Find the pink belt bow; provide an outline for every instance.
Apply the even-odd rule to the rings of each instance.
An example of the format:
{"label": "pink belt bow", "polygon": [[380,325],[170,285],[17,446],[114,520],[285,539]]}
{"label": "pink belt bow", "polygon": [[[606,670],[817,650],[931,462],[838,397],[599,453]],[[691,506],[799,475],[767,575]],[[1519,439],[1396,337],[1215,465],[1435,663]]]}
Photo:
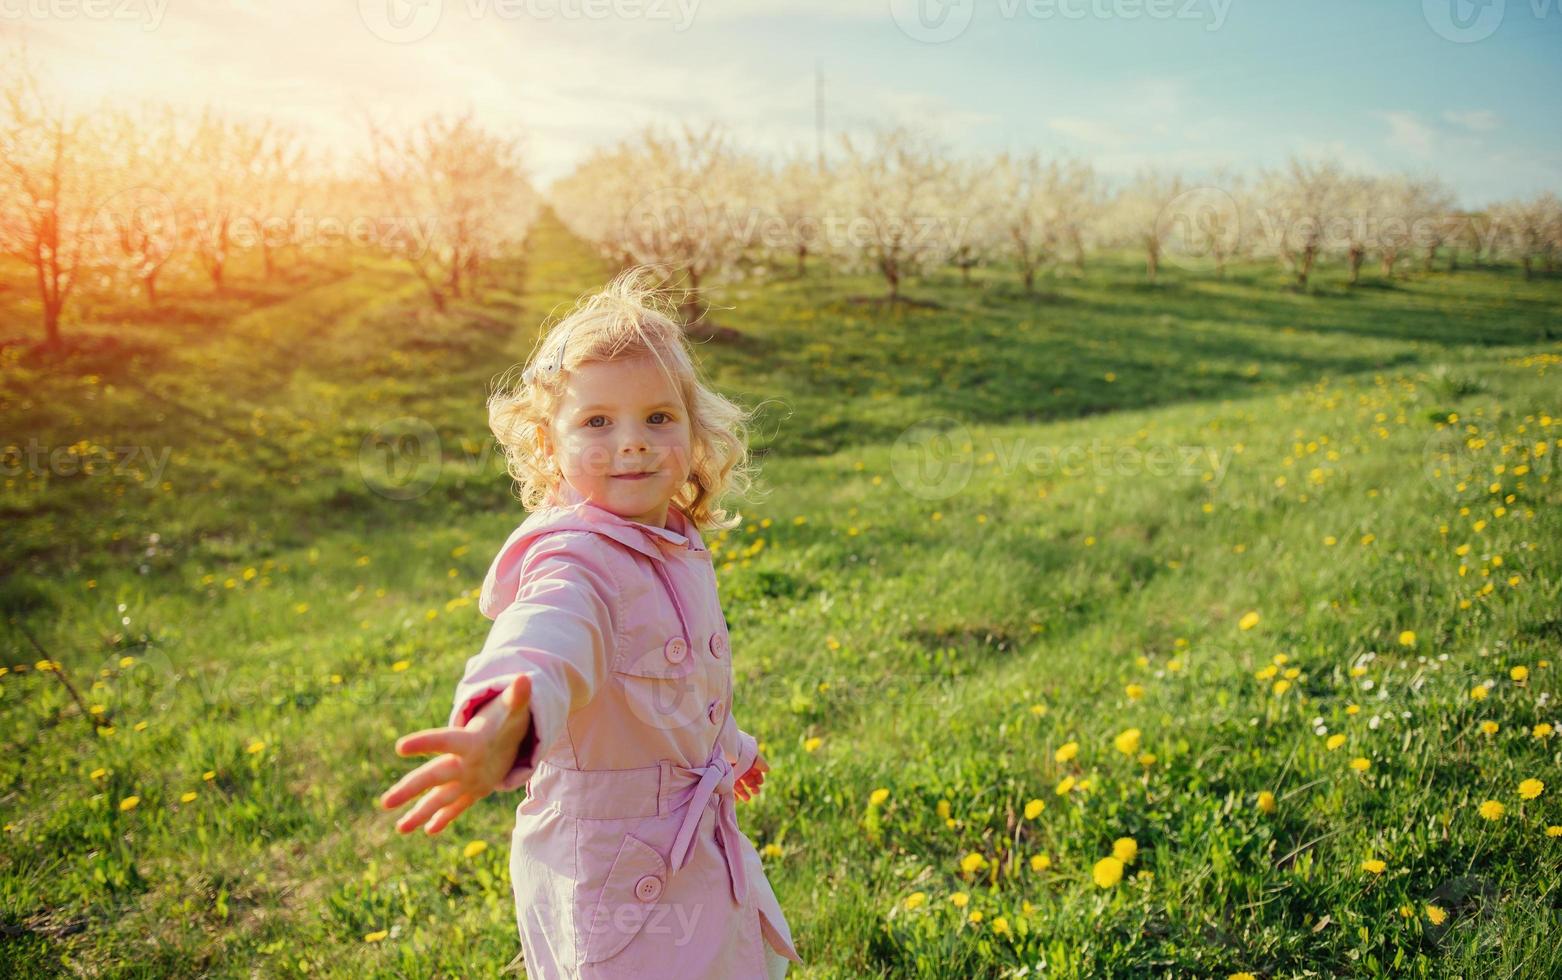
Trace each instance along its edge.
{"label": "pink belt bow", "polygon": [[669,878],[687,863],[693,839],[706,807],[714,802],[716,808],[715,836],[728,867],[733,899],[740,905],[746,900],[747,884],[741,845],[741,836],[737,821],[734,791],[736,772],[719,748],[704,767],[673,766],[674,770],[699,779],[689,800],[687,813],[675,837],[670,856]]}

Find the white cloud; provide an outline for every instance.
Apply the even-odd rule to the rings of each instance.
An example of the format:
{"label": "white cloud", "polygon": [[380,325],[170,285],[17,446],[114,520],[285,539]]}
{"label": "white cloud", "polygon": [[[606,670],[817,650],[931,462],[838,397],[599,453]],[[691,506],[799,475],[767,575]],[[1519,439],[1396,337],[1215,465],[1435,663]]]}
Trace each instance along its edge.
{"label": "white cloud", "polygon": [[1074,116],[1064,116],[1049,119],[1047,124],[1050,129],[1068,138],[1093,147],[1120,147],[1129,142],[1130,138],[1127,133],[1100,119]]}
{"label": "white cloud", "polygon": [[1417,117],[1414,113],[1404,112],[1391,112],[1379,114],[1389,125],[1388,143],[1420,156],[1430,155],[1435,135],[1434,131]]}
{"label": "white cloud", "polygon": [[1501,118],[1494,112],[1487,109],[1477,110],[1446,110],[1443,114],[1443,118],[1453,124],[1475,132],[1487,132],[1497,129],[1501,124]]}

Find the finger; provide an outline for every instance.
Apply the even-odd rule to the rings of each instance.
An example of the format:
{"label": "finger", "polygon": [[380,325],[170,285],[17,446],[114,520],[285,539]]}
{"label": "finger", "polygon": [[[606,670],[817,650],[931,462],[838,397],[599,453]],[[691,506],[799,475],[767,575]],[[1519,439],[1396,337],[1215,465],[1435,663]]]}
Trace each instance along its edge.
{"label": "finger", "polygon": [[426,833],[431,836],[436,835],[440,832],[460,814],[468,808],[474,800],[470,793],[461,793],[452,802],[438,810],[425,828]]}
{"label": "finger", "polygon": [[425,790],[453,780],[459,777],[461,770],[461,758],[453,754],[445,754],[420,766],[404,776],[380,797],[380,803],[383,809],[393,809]]}
{"label": "finger", "polygon": [[463,728],[451,727],[442,727],[422,730],[407,734],[398,739],[395,746],[398,755],[405,757],[444,752],[452,752],[459,753],[470,749],[475,742],[481,737],[479,733],[467,731]]}
{"label": "finger", "polygon": [[530,675],[520,673],[501,693],[500,698],[511,712],[523,710],[529,706],[532,688]]}
{"label": "finger", "polygon": [[404,816],[396,823],[396,830],[405,834],[424,824],[432,815],[448,804],[462,792],[458,786],[444,784],[430,791]]}

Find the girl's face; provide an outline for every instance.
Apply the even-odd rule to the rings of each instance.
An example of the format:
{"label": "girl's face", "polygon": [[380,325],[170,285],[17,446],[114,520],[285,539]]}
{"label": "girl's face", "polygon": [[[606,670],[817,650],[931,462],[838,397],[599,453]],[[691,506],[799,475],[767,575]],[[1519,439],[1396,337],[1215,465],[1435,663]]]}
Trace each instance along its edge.
{"label": "girl's face", "polygon": [[582,364],[572,371],[550,428],[542,440],[543,452],[554,459],[567,482],[593,504],[632,521],[665,528],[669,500],[687,480],[691,470],[691,428],[677,390],[652,356]]}

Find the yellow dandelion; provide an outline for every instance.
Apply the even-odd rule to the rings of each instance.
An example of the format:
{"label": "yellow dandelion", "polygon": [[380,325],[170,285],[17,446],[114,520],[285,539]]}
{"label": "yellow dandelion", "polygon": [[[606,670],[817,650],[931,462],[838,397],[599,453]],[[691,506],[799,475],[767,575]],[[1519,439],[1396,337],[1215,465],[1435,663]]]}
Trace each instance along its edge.
{"label": "yellow dandelion", "polygon": [[1553,732],[1553,726],[1549,723],[1541,722],[1532,727],[1532,737],[1543,739],[1550,737]]}
{"label": "yellow dandelion", "polygon": [[1066,776],[1059,781],[1055,788],[1055,794],[1059,796],[1066,796],[1075,787],[1075,779],[1071,776]]}
{"label": "yellow dandelion", "polygon": [[1546,836],[1554,838],[1562,837],[1562,825],[1548,825],[1545,830]]}
{"label": "yellow dandelion", "polygon": [[1337,750],[1345,744],[1347,740],[1345,734],[1335,734],[1329,736],[1326,742],[1326,748],[1331,751]]}
{"label": "yellow dandelion", "polygon": [[1260,616],[1258,612],[1254,611],[1249,611],[1241,617],[1238,624],[1240,629],[1245,631],[1253,628],[1260,622]]}
{"label": "yellow dandelion", "polygon": [[969,902],[969,897],[967,893],[963,892],[956,892],[950,895],[950,901],[958,908],[965,908]]}
{"label": "yellow dandelion", "polygon": [[1146,752],[1139,755],[1138,760],[1141,765],[1146,767],[1154,765],[1157,760],[1156,754]]}
{"label": "yellow dandelion", "polygon": [[1386,869],[1387,865],[1382,859],[1370,858],[1363,861],[1361,865],[1362,870],[1375,875],[1383,873]]}
{"label": "yellow dandelion", "polygon": [[1009,934],[1010,930],[1006,918],[1001,917],[995,917],[991,924],[991,929],[995,935],[1004,935]]}
{"label": "yellow dandelion", "polygon": [[1411,647],[1415,646],[1417,638],[1415,632],[1411,630],[1404,630],[1399,635],[1398,640],[1401,646]]}
{"label": "yellow dandelion", "polygon": [[1425,908],[1425,913],[1429,921],[1435,925],[1442,925],[1446,920],[1447,916],[1447,912],[1439,906],[1435,904],[1428,904]]}
{"label": "yellow dandelion", "polygon": [[1113,856],[1126,865],[1134,861],[1138,852],[1137,842],[1131,837],[1123,837],[1115,840],[1113,846]]}
{"label": "yellow dandelion", "polygon": [[1141,731],[1137,728],[1128,728],[1114,738],[1114,746],[1120,752],[1126,755],[1133,755],[1138,751],[1141,738]]}
{"label": "yellow dandelion", "polygon": [[1488,693],[1487,688],[1483,685],[1477,685],[1469,690],[1469,698],[1476,701],[1483,700],[1487,697]]}
{"label": "yellow dandelion", "polygon": [[1240,972],[1229,974],[1227,980],[1256,980],[1255,975],[1250,972],[1244,972]]}
{"label": "yellow dandelion", "polygon": [[1494,800],[1488,800],[1480,804],[1478,812],[1481,817],[1489,821],[1496,821],[1504,816],[1506,809],[1505,805],[1498,801]]}
{"label": "yellow dandelion", "polygon": [[1521,665],[1510,668],[1509,675],[1513,681],[1522,683],[1529,677],[1529,672],[1528,667]]}
{"label": "yellow dandelion", "polygon": [[1031,856],[1029,863],[1031,869],[1035,872],[1040,872],[1044,871],[1051,866],[1051,859],[1048,854],[1042,853]]}
{"label": "yellow dandelion", "polygon": [[89,774],[89,778],[96,780],[103,778],[106,774],[106,769],[100,767],[95,769]]}
{"label": "yellow dandelion", "polygon": [[1092,877],[1095,883],[1103,889],[1113,887],[1121,881],[1124,871],[1123,861],[1115,857],[1105,857],[1095,863],[1092,869]]}
{"label": "yellow dandelion", "polygon": [[1355,757],[1349,764],[1351,768],[1359,772],[1365,772],[1371,767],[1371,761],[1364,757]]}
{"label": "yellow dandelion", "polygon": [[1291,688],[1291,681],[1283,679],[1274,682],[1272,689],[1274,695],[1279,696],[1284,694]]}
{"label": "yellow dandelion", "polygon": [[132,795],[121,800],[118,807],[120,811],[125,812],[133,809],[137,807],[140,801],[140,797],[136,795]]}
{"label": "yellow dandelion", "polygon": [[768,858],[778,858],[782,856],[784,852],[781,846],[773,842],[764,845],[760,852],[763,857]]}
{"label": "yellow dandelion", "polygon": [[1480,729],[1482,733],[1489,736],[1497,734],[1500,729],[1499,724],[1493,721],[1488,720],[1480,722]]}
{"label": "yellow dandelion", "polygon": [[380,942],[389,936],[389,930],[379,930],[365,934],[363,938],[365,942],[372,943]]}
{"label": "yellow dandelion", "polygon": [[1277,808],[1276,796],[1270,791],[1265,790],[1258,793],[1256,805],[1260,811],[1267,814],[1275,812]]}
{"label": "yellow dandelion", "polygon": [[886,788],[879,788],[872,791],[869,798],[870,805],[875,806],[883,804],[889,798],[889,790]]}
{"label": "yellow dandelion", "polygon": [[180,801],[186,803],[194,801],[197,797],[197,793],[193,791],[187,791],[180,796]]}
{"label": "yellow dandelion", "polygon": [[1073,759],[1077,756],[1079,749],[1079,743],[1071,741],[1064,744],[1057,749],[1054,755],[1055,759],[1058,763],[1064,763]]}
{"label": "yellow dandelion", "polygon": [[1540,796],[1544,792],[1545,786],[1541,779],[1530,778],[1522,781],[1518,787],[1518,795],[1525,800],[1531,800]]}
{"label": "yellow dandelion", "polygon": [[986,863],[986,859],[978,852],[972,852],[968,853],[961,861],[960,864],[963,872],[967,874],[971,874],[981,869]]}
{"label": "yellow dandelion", "polygon": [[811,753],[817,750],[822,745],[822,738],[817,736],[807,738],[802,745],[805,752]]}
{"label": "yellow dandelion", "polygon": [[463,852],[463,856],[467,858],[472,858],[484,852],[488,846],[486,841],[482,840],[474,840],[465,845]]}
{"label": "yellow dandelion", "polygon": [[972,910],[969,914],[968,918],[973,924],[982,922],[984,915],[980,910]]}
{"label": "yellow dandelion", "polygon": [[1045,806],[1045,801],[1040,799],[1032,799],[1025,804],[1024,813],[1026,819],[1033,820],[1037,818],[1042,812]]}
{"label": "yellow dandelion", "polygon": [[265,742],[262,740],[255,740],[247,746],[246,751],[250,754],[256,754],[262,752],[265,748]]}
{"label": "yellow dandelion", "polygon": [[935,806],[935,812],[940,819],[950,819],[950,801],[946,799],[940,799]]}
{"label": "yellow dandelion", "polygon": [[903,901],[903,907],[908,911],[917,909],[925,904],[927,896],[925,892],[920,891],[916,891],[907,896]]}
{"label": "yellow dandelion", "polygon": [[1125,686],[1125,694],[1130,701],[1136,701],[1141,699],[1145,693],[1145,688],[1141,685],[1135,683],[1131,683]]}

